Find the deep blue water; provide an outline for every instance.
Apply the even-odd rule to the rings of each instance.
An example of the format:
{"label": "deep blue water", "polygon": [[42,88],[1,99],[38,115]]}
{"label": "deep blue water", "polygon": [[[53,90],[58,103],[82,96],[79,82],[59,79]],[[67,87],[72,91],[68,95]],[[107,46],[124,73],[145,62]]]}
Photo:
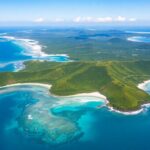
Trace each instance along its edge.
{"label": "deep blue water", "polygon": [[[40,150],[78,150],[92,150],[90,149],[99,150],[150,150],[150,110],[148,109],[144,112],[138,115],[128,116],[109,111],[107,107],[96,109],[96,106],[103,104],[103,101],[99,102],[92,102],[95,98],[90,97],[91,101],[84,104],[77,101],[77,100],[82,99],[87,99],[88,97],[67,98],[59,98],[48,95],[48,89],[42,87],[34,86],[21,86],[15,87],[1,89],[0,100],[0,150],[29,150],[33,149]],[[65,138],[65,133],[69,137],[66,143],[62,144],[56,144],[56,141],[60,142],[61,140]],[[50,139],[49,137],[54,138],[54,142],[55,144],[49,143]],[[75,136],[74,132],[83,133],[79,136]],[[29,114],[33,116],[32,121],[27,117]],[[70,141],[71,134],[74,138]],[[56,138],[60,135],[62,139],[58,138]],[[59,131],[61,132],[54,132]]]}
{"label": "deep blue water", "polygon": [[[34,149],[39,150],[100,150],[150,150],[150,110],[148,109],[144,112],[140,114],[132,116],[128,116],[109,111],[107,107],[97,109],[97,106],[103,105],[103,102],[89,102],[84,104],[73,101],[72,98],[65,99],[61,98],[59,99],[48,94],[48,90],[46,88],[35,86],[22,86],[18,87],[0,89],[0,150],[30,150]],[[0,39],[0,71],[13,71],[21,66],[15,66],[13,62],[18,62],[32,59],[33,57],[22,54],[24,48],[11,41],[7,41],[3,39]],[[50,58],[48,57],[43,58],[44,60],[57,61],[63,62],[68,61],[68,57],[58,56],[54,56]],[[150,43],[150,38],[142,37],[132,39],[141,42]],[[150,84],[147,88],[147,91],[150,91]],[[83,97],[79,97],[76,101],[82,99]],[[33,119],[31,120],[29,116],[32,115]],[[83,98],[87,100],[88,96]],[[65,143],[61,143],[64,139]],[[90,98],[91,101],[95,98]],[[5,63],[6,65],[2,67]]]}
{"label": "deep blue water", "polygon": [[11,71],[15,71],[13,70],[17,69],[14,64],[14,62],[23,61],[28,60],[32,58],[31,56],[27,56],[22,54],[23,49],[24,48],[16,44],[12,41],[1,38],[0,39],[0,72]]}
{"label": "deep blue water", "polygon": [[5,63],[12,61],[23,60],[31,59],[31,57],[30,56],[22,55],[23,47],[20,46],[16,44],[13,43],[15,42],[8,40],[6,40],[2,38],[0,38],[0,63],[6,62]]}
{"label": "deep blue water", "polygon": [[[16,71],[21,69],[24,68],[23,62],[29,60],[44,60],[58,62],[65,62],[70,61],[68,56],[63,55],[51,56],[50,55],[46,56],[41,56],[37,54],[36,58],[33,54],[33,57],[32,54],[27,54],[27,53],[32,51],[33,50],[29,47],[27,47],[20,43],[20,41],[7,39],[2,37],[0,39],[0,72],[12,71]],[[26,53],[23,52],[27,51],[26,52]]]}

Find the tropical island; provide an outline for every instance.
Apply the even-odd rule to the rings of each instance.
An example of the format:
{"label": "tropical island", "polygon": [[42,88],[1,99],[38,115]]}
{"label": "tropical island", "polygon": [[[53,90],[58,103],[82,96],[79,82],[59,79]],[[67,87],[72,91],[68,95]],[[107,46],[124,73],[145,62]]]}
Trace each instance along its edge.
{"label": "tropical island", "polygon": [[64,63],[43,61],[44,62],[36,61],[25,62],[26,67],[24,70],[17,72],[10,72],[0,73],[0,85],[2,86],[10,84],[21,83],[37,83],[52,84],[51,93],[56,95],[63,96],[71,95],[81,93],[88,93],[97,91],[106,96],[109,101],[109,105],[118,110],[123,111],[131,111],[136,110],[140,108],[142,104],[149,103],[150,101],[150,95],[138,88],[137,85],[142,82],[150,79],[150,61],[102,61],[72,62],[68,62]]}
{"label": "tropical island", "polygon": [[150,0],[127,0],[123,1],[115,0],[24,0],[1,0],[0,5],[0,150],[150,150],[150,12]]}

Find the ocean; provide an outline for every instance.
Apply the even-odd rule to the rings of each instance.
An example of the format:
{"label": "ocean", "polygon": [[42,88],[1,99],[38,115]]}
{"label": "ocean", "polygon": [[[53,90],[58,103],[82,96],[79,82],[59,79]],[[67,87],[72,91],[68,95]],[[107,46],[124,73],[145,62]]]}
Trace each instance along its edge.
{"label": "ocean", "polygon": [[35,60],[43,60],[55,62],[66,62],[70,61],[69,56],[68,56],[65,54],[55,54],[49,55],[43,52],[42,50],[43,46],[39,44],[38,41],[27,39],[19,39],[9,36],[0,36],[0,72],[14,71],[18,71],[25,68],[23,67],[25,67],[23,63],[24,61]]}
{"label": "ocean", "polygon": [[[111,111],[109,109],[105,104],[105,100],[95,97],[82,96],[72,97],[57,97],[49,94],[49,90],[45,87],[34,85],[22,85],[18,86],[6,87],[0,89],[0,150],[30,150],[34,149],[39,150],[102,150],[150,150],[150,109],[145,107],[143,112],[136,115],[126,115]],[[62,62],[71,61],[67,55],[47,55],[41,51],[41,47],[37,41],[26,39],[19,40],[6,37],[0,37],[0,72],[11,71],[17,71],[24,68],[23,62],[29,60],[44,60]],[[145,87],[145,91],[150,94],[150,84],[148,83]],[[141,39],[140,37],[141,42],[149,42],[149,40]],[[139,42],[138,40],[133,42]]]}
{"label": "ocean", "polygon": [[[149,140],[150,138],[150,110],[145,108],[145,111],[139,114],[135,115],[125,115],[110,111],[107,107],[98,108],[97,106],[102,106],[105,104],[103,99],[101,99],[94,97],[79,97],[81,96],[73,97],[55,97],[49,94],[49,92],[47,88],[35,85],[21,85],[19,86],[9,87],[1,89],[0,100],[0,146],[1,150],[24,150],[28,149],[45,150],[78,150],[92,150],[90,149],[99,150],[113,150],[111,149],[120,150],[149,150],[150,144]],[[84,99],[88,100],[83,102],[83,98]],[[148,91],[150,89],[145,89]]]}

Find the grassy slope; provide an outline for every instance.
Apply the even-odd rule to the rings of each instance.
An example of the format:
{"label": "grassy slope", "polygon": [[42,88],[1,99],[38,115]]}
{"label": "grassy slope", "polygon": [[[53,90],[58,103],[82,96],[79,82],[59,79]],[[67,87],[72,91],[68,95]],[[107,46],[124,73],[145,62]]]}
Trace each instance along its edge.
{"label": "grassy slope", "polygon": [[27,63],[27,68],[23,71],[16,73],[0,73],[0,85],[4,85],[13,83],[26,82],[31,82],[48,83],[53,84],[52,91],[54,94],[61,95],[67,95],[79,93],[86,92],[100,91],[102,94],[106,95],[109,100],[111,105],[116,108],[124,111],[127,110],[133,110],[139,108],[142,103],[150,102],[150,96],[143,91],[137,88],[136,85],[144,80],[150,79],[150,61],[139,61],[135,62],[81,62],[61,63],[39,62],[31,62]]}

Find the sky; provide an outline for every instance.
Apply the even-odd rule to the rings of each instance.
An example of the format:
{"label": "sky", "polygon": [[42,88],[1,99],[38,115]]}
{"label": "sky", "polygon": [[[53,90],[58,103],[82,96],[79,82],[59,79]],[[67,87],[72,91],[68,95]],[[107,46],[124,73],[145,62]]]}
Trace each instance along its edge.
{"label": "sky", "polygon": [[138,25],[136,24],[145,25],[150,25],[150,0],[0,0],[0,25],[22,24],[23,25],[31,24],[35,25],[66,24],[107,24],[111,25],[116,24],[129,24]]}

